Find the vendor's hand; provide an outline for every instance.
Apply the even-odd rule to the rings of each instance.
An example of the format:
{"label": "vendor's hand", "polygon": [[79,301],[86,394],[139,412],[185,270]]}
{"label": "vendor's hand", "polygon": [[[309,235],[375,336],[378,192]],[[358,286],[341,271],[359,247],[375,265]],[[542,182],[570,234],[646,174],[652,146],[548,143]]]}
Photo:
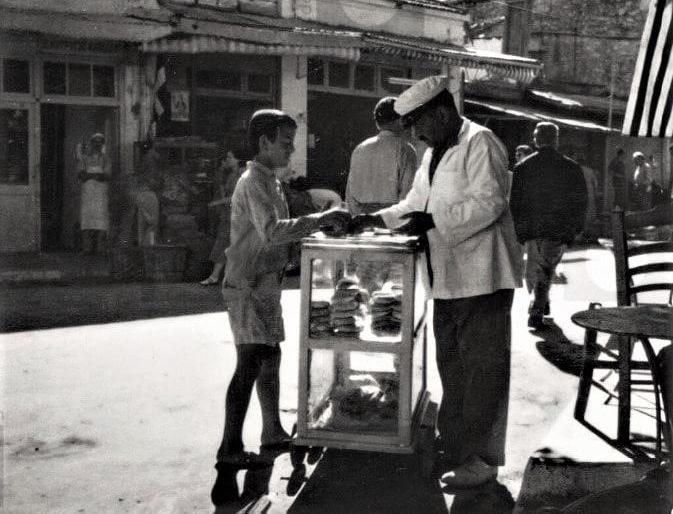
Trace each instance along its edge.
{"label": "vendor's hand", "polygon": [[360,214],[353,217],[350,224],[349,229],[349,233],[358,233],[363,231],[369,228],[385,228],[385,223],[382,217],[378,215],[366,214]]}
{"label": "vendor's hand", "polygon": [[348,232],[351,216],[348,212],[340,208],[334,208],[324,212],[320,218],[320,229],[326,234],[332,236],[342,236]]}
{"label": "vendor's hand", "polygon": [[407,220],[409,221],[397,229],[399,232],[410,235],[423,235],[429,230],[435,227],[432,215],[426,212],[418,211],[414,211],[401,216],[400,219]]}

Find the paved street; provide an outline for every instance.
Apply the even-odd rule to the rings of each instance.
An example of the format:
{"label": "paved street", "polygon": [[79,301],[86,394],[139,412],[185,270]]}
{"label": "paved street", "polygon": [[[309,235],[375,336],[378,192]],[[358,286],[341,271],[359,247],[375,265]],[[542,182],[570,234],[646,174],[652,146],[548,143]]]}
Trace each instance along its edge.
{"label": "paved street", "polygon": [[[208,493],[215,475],[213,460],[222,429],[224,393],[235,364],[235,355],[226,313],[222,312],[217,289],[188,284],[130,284],[105,286],[23,287],[2,289],[2,319],[6,334],[0,335],[4,424],[3,432],[4,506],[9,513],[121,512],[150,513],[213,512]],[[567,276],[567,284],[556,284],[552,291],[552,315],[557,326],[543,335],[529,333],[526,326],[527,297],[523,289],[516,291],[513,324],[513,362],[507,464],[501,471],[498,487],[475,494],[444,494],[436,481],[423,481],[417,476],[416,461],[407,457],[327,450],[319,463],[308,467],[307,481],[290,481],[289,455],[279,455],[271,473],[238,473],[242,498],[221,512],[235,511],[263,496],[270,502],[268,512],[445,512],[452,503],[452,512],[476,512],[475,504],[499,505],[492,511],[505,511],[518,494],[525,463],[566,404],[574,397],[576,379],[547,361],[561,345],[581,342],[582,332],[568,320],[571,313],[587,307],[589,300],[613,304],[611,255],[603,249],[584,249],[568,252],[559,270]],[[296,414],[299,290],[290,286],[284,291],[283,302],[288,338],[283,346],[281,407],[283,424],[290,430]],[[245,443],[254,449],[259,443],[259,407],[254,399],[245,428]],[[429,388],[435,402],[440,396],[430,343]],[[19,331],[21,324],[42,329]]]}

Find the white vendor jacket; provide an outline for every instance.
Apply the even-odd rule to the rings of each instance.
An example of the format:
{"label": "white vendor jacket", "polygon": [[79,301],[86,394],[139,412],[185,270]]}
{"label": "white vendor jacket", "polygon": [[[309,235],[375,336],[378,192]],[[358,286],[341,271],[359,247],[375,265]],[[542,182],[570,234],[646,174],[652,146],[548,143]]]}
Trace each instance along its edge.
{"label": "white vendor jacket", "polygon": [[456,299],[492,293],[500,289],[510,289],[522,286],[523,251],[516,238],[508,201],[509,182],[507,169],[508,163],[507,152],[504,146],[490,130],[464,118],[457,145],[449,148],[440,160],[430,186],[429,179],[429,167],[433,149],[427,149],[407,197],[397,204],[377,212],[389,228],[397,228],[405,223],[399,216],[414,211],[426,211],[432,215],[435,225],[428,233],[433,280],[430,296],[437,299]]}

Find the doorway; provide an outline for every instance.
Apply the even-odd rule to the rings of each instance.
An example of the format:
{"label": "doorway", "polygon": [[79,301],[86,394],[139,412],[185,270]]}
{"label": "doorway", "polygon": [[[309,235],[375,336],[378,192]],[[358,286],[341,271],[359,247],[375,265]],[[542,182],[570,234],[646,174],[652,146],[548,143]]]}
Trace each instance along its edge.
{"label": "doorway", "polygon": [[99,132],[105,136],[105,148],[112,161],[113,176],[116,169],[117,153],[116,108],[110,107],[58,104],[41,104],[41,156],[40,179],[41,231],[41,250],[47,252],[73,252],[79,250],[79,206],[80,184],[77,178],[78,170],[76,155],[78,144],[85,146],[92,134]]}
{"label": "doorway", "polygon": [[308,102],[308,122],[309,144],[307,152],[307,177],[311,186],[332,189],[343,196],[349,171],[351,154],[355,146],[367,138],[376,135],[377,131],[372,112],[379,98],[309,91]]}

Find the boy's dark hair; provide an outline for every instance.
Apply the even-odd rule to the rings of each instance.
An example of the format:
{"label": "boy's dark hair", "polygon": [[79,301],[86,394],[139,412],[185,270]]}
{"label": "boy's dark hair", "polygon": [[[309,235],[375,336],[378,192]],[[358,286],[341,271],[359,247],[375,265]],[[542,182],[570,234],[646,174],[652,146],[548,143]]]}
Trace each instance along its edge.
{"label": "boy's dark hair", "polygon": [[256,155],[259,153],[259,139],[263,134],[271,141],[275,141],[279,128],[284,127],[297,128],[297,124],[293,118],[282,111],[274,109],[264,109],[256,111],[252,116],[248,128],[248,142],[253,154]]}

